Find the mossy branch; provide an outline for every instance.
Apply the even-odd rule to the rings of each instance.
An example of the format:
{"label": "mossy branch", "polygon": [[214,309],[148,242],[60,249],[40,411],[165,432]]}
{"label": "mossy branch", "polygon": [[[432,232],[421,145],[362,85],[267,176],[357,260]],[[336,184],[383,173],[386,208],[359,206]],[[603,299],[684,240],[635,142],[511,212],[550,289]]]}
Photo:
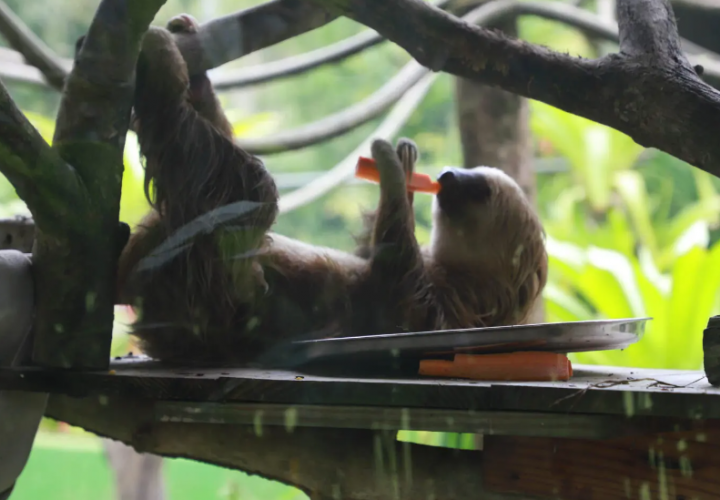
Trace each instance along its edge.
{"label": "mossy branch", "polygon": [[82,182],[72,167],[68,166],[56,152],[51,148],[17,107],[3,84],[0,81],[0,171],[11,183],[34,215],[36,224],[48,234],[58,236],[66,230],[65,221],[83,213],[85,197]]}
{"label": "mossy branch", "polygon": [[[129,124],[136,63],[143,35],[165,0],[102,0],[76,58],[73,68],[66,80],[56,126],[52,151],[55,158],[63,158],[52,170],[59,171],[61,165],[70,164],[82,188],[73,193],[60,188],[56,196],[58,203],[67,210],[59,215],[61,222],[57,231],[47,230],[42,222],[51,213],[28,205],[38,225],[33,258],[36,281],[37,310],[32,361],[42,365],[65,368],[104,369],[108,364],[113,320],[117,258],[127,235],[126,228],[118,225],[123,163],[124,143]],[[19,189],[19,193],[26,202],[28,197]]]}

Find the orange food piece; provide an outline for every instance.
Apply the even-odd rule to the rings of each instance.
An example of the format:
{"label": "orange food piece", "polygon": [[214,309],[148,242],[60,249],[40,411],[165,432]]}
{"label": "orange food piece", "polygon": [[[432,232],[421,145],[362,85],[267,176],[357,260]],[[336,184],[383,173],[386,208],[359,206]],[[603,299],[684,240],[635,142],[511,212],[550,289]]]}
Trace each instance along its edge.
{"label": "orange food piece", "polygon": [[453,361],[441,360],[420,360],[419,374],[429,376],[473,379],[474,380],[517,381],[553,381],[568,380],[572,375],[572,364],[566,355],[549,352],[526,352],[478,355],[464,354],[456,354]]}
{"label": "orange food piece", "polygon": [[[436,194],[440,191],[440,184],[432,179],[428,174],[417,173],[413,173],[407,184],[408,191]],[[379,172],[374,159],[360,156],[357,164],[355,177],[373,182],[379,183],[380,178]]]}

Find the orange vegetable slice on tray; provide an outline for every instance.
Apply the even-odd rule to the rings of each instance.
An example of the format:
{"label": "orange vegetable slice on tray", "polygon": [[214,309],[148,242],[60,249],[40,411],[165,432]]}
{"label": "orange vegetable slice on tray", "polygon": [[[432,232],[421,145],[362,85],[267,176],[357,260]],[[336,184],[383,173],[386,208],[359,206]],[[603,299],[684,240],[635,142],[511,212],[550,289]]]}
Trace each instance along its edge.
{"label": "orange vegetable slice on tray", "polygon": [[477,355],[469,354],[456,354],[453,361],[432,359],[420,361],[419,374],[427,376],[470,379],[492,381],[564,381],[572,377],[572,364],[566,355],[549,352],[534,351]]}

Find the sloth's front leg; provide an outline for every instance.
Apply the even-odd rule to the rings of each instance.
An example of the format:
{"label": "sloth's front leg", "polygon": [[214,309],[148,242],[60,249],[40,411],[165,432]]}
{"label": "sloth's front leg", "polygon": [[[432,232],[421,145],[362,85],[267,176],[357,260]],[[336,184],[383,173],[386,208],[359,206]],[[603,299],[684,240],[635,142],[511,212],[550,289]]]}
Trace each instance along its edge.
{"label": "sloth's front leg", "polygon": [[[397,143],[395,149],[397,155],[401,163],[408,184],[415,171],[415,168],[419,155],[418,147],[413,141],[407,138],[400,138]],[[414,231],[414,213],[413,209],[414,197],[414,192],[407,190],[407,196],[410,206],[410,217],[412,226]]]}
{"label": "sloth's front leg", "polygon": [[390,143],[377,139],[372,145],[372,155],[375,160],[380,176],[380,201],[372,237],[371,278],[376,299],[380,302],[388,328],[404,330],[408,328],[413,314],[418,313],[416,301],[428,287],[420,248],[415,237],[412,207],[406,187],[406,174],[400,157]]}
{"label": "sloth's front leg", "polygon": [[372,239],[373,253],[376,261],[378,254],[393,256],[392,260],[404,263],[402,267],[406,268],[410,265],[414,265],[414,261],[420,257],[419,247],[415,239],[412,208],[406,186],[406,174],[400,158],[389,142],[382,140],[375,140],[372,145],[372,155],[375,161],[380,177],[380,199]]}

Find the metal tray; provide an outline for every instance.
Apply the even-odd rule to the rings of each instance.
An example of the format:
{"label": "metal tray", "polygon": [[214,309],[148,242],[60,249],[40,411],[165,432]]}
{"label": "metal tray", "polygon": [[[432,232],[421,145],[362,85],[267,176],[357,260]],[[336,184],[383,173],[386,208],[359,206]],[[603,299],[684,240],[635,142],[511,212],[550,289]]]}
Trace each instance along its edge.
{"label": "metal tray", "polygon": [[387,355],[394,357],[416,357],[449,356],[456,353],[482,353],[519,351],[548,351],[562,353],[623,349],[643,338],[647,321],[653,318],[594,320],[573,322],[536,324],[455,330],[419,332],[300,341],[293,343],[294,358],[298,356],[306,362],[326,358]]}

